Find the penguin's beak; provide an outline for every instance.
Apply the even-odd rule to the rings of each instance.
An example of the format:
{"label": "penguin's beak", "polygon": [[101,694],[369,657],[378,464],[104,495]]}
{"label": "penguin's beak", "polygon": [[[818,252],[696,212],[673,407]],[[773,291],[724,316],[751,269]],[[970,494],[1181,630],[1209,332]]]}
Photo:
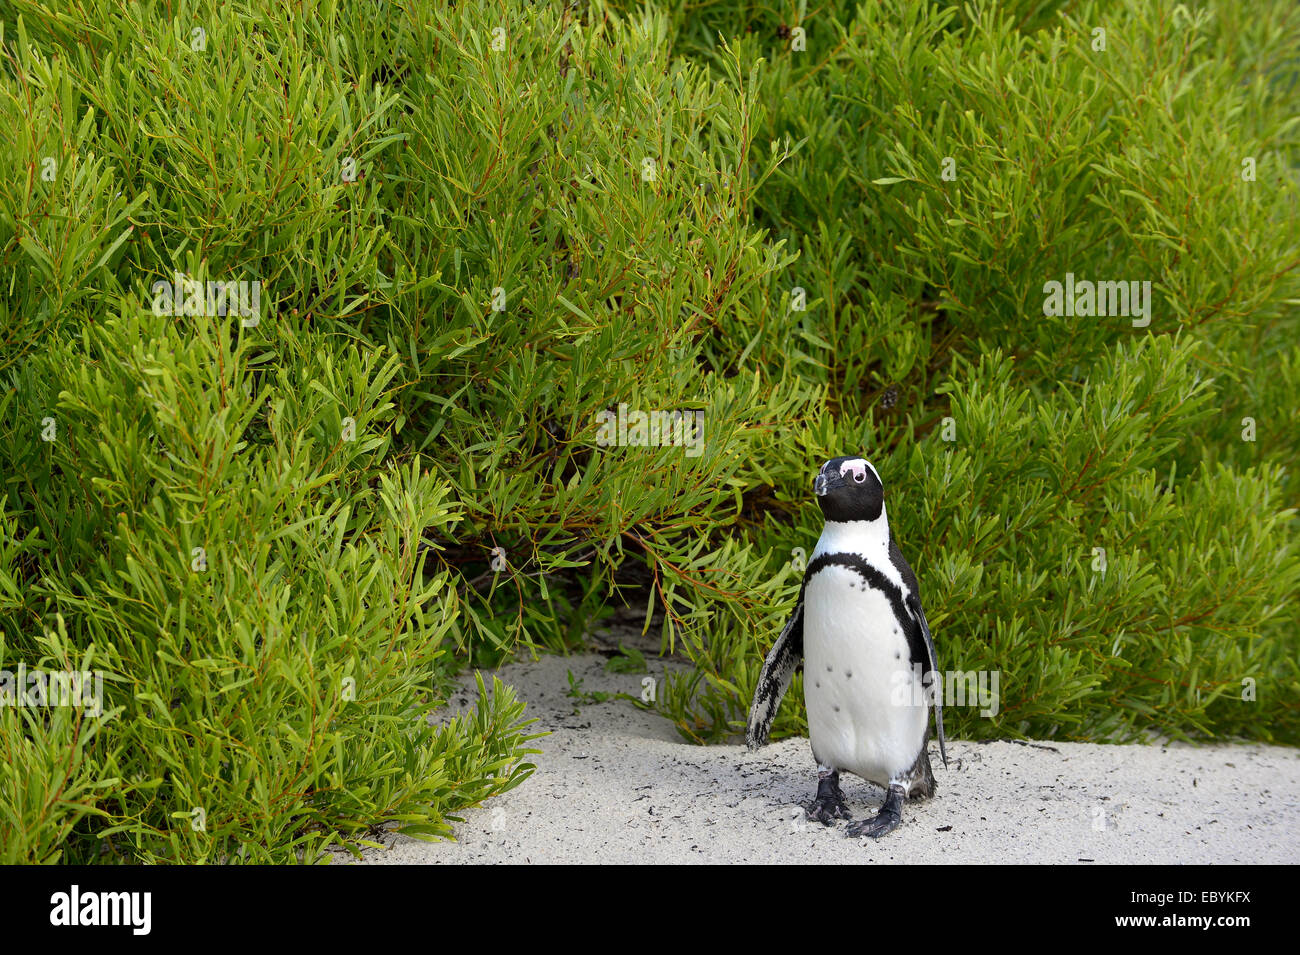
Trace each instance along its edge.
{"label": "penguin's beak", "polygon": [[837,476],[824,473],[820,473],[815,477],[814,484],[814,494],[819,497],[824,496],[834,489],[842,483]]}

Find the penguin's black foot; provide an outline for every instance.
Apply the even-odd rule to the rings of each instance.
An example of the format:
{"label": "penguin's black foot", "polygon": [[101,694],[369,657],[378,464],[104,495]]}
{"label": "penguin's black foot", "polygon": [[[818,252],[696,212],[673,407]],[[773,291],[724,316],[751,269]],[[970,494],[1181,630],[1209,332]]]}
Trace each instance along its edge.
{"label": "penguin's black foot", "polygon": [[897,829],[902,822],[902,804],[905,797],[904,787],[897,785],[891,785],[884,803],[876,816],[850,825],[846,830],[846,836],[856,838],[864,836],[877,839]]}
{"label": "penguin's black foot", "polygon": [[844,796],[838,784],[838,772],[819,779],[817,795],[812,803],[804,807],[808,818],[820,822],[826,826],[830,826],[836,818],[851,819],[852,817],[844,801]]}

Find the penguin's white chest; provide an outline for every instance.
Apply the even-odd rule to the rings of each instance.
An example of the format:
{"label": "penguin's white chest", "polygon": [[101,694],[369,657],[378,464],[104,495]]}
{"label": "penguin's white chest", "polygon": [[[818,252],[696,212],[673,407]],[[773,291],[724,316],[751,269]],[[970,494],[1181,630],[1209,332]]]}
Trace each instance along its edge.
{"label": "penguin's white chest", "polygon": [[896,619],[887,595],[872,588],[857,572],[835,564],[821,569],[807,581],[804,609],[805,696],[810,737],[814,754],[820,764],[847,771],[883,786],[911,768],[924,745],[929,707],[917,689],[904,623]]}

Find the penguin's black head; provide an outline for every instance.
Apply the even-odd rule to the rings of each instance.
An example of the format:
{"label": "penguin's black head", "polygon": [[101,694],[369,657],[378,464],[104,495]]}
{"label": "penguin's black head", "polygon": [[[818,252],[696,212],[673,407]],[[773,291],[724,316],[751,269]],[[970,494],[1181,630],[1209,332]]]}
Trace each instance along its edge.
{"label": "penguin's black head", "polygon": [[822,466],[814,481],[814,490],[824,517],[829,521],[843,522],[852,521],[875,521],[882,515],[884,500],[883,485],[873,466],[862,457],[845,456],[832,459]]}

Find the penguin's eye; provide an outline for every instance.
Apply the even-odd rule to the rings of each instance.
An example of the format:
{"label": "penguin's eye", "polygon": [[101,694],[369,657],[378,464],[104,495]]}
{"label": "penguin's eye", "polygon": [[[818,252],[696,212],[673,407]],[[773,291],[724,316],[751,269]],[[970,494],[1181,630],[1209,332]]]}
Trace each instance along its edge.
{"label": "penguin's eye", "polygon": [[855,459],[844,462],[840,468],[840,473],[842,477],[847,474],[852,473],[854,482],[860,484],[865,482],[867,465],[865,461],[861,459]]}

